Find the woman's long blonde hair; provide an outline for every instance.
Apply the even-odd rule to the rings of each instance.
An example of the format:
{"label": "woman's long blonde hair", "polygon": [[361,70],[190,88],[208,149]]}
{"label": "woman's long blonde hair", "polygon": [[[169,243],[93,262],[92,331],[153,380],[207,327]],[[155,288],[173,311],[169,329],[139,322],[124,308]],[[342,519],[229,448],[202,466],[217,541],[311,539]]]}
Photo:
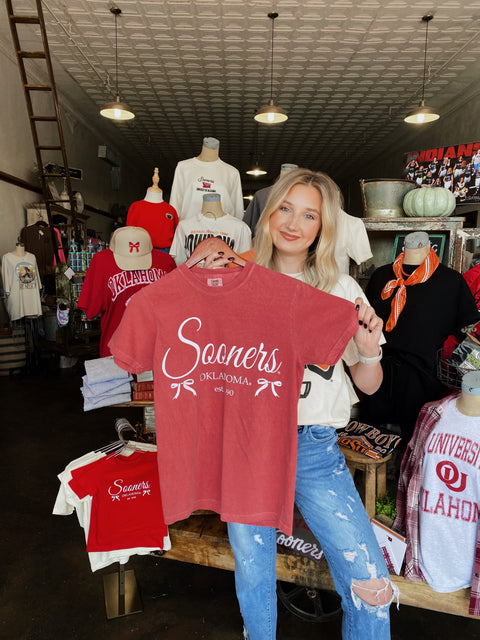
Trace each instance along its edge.
{"label": "woman's long blonde hair", "polygon": [[265,267],[278,271],[276,264],[276,249],[273,244],[269,229],[269,221],[271,216],[283,202],[291,188],[298,184],[308,185],[317,189],[322,199],[321,212],[321,227],[317,237],[308,250],[308,254],[303,267],[303,274],[305,282],[326,292],[330,292],[339,277],[339,270],[334,256],[337,233],[337,217],[342,205],[342,198],[340,190],[334,181],[322,172],[315,172],[308,169],[300,168],[288,172],[280,176],[274,184],[262,214],[257,225],[253,246],[256,254],[256,262]]}

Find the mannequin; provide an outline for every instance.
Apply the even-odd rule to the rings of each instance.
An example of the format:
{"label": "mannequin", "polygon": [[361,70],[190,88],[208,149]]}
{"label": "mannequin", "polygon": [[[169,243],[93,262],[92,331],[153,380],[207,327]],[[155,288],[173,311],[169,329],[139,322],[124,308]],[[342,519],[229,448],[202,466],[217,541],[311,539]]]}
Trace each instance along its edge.
{"label": "mannequin", "polygon": [[378,391],[370,396],[365,396],[360,406],[359,419],[371,425],[390,423],[399,424],[404,444],[411,438],[420,409],[427,402],[437,400],[445,394],[437,375],[437,355],[448,336],[453,333],[459,340],[463,340],[462,328],[477,321],[479,316],[474,299],[463,277],[456,271],[442,264],[430,246],[428,235],[424,232],[412,232],[405,237],[405,250],[396,258],[394,264],[383,265],[374,271],[366,288],[365,293],[375,311],[384,320],[384,330],[387,341],[383,349],[384,356],[382,360],[383,381]]}
{"label": "mannequin", "polygon": [[203,138],[201,153],[198,156],[181,161],[177,165],[172,186],[170,202],[177,212],[180,220],[196,217],[201,209],[203,195],[210,193],[218,193],[221,197],[224,212],[242,220],[244,212],[243,207],[243,198],[240,175],[237,169],[221,160],[219,156],[220,141],[212,137]]}
{"label": "mannequin", "polygon": [[203,162],[213,162],[219,159],[219,149],[220,143],[218,139],[211,137],[204,137],[201,151],[197,159]]}
{"label": "mannequin", "polygon": [[152,185],[148,188],[144,199],[148,202],[155,203],[159,203],[163,201],[163,191],[158,187],[159,179],[159,171],[157,166],[154,170],[154,174],[152,177]]}
{"label": "mannequin", "polygon": [[397,494],[397,517],[392,528],[405,533],[407,541],[405,575],[410,580],[425,580],[434,591],[448,593],[472,586],[469,611],[478,615],[478,602],[479,584],[478,559],[480,552],[480,538],[478,526],[480,425],[480,371],[471,371],[463,376],[460,394],[456,393],[424,405],[419,415],[414,434],[408,445],[402,465]]}
{"label": "mannequin", "polygon": [[423,263],[429,254],[431,246],[427,232],[412,232],[406,236],[405,240],[404,259],[404,264],[409,265],[419,265]]}
{"label": "mannequin", "polygon": [[465,374],[462,379],[461,393],[456,400],[456,407],[460,413],[466,416],[476,417],[480,417],[480,371],[473,371]]}
{"label": "mannequin", "polygon": [[249,227],[242,221],[227,213],[223,209],[220,193],[207,193],[203,195],[201,211],[195,216],[180,221],[175,233],[170,252],[177,265],[183,264],[190,256],[198,244],[203,240],[210,237],[219,237],[232,249],[237,253],[242,253],[251,249],[251,233]]}
{"label": "mannequin", "polygon": [[144,228],[150,235],[154,248],[168,253],[171,245],[176,228],[178,224],[178,216],[175,208],[163,200],[163,190],[158,186],[159,180],[159,169],[155,166],[152,178],[152,184],[147,190],[144,199],[132,203],[127,214],[127,226],[138,227]]}
{"label": "mannequin", "polygon": [[26,254],[25,246],[22,242],[18,241],[17,241],[15,249],[11,253],[19,257],[24,257]]}
{"label": "mannequin", "polygon": [[[439,410],[439,418],[423,444],[422,486],[419,507],[419,566],[426,580],[434,591],[451,592],[471,585],[473,572],[478,528],[479,473],[476,461],[480,440],[480,371],[472,371],[463,376],[460,395],[444,404],[443,410]],[[462,441],[462,448],[457,446]]]}
{"label": "mannequin", "polygon": [[220,195],[216,193],[211,194],[205,194],[203,197],[202,211],[202,215],[208,218],[212,218],[217,219],[222,217],[226,215],[222,208]]}

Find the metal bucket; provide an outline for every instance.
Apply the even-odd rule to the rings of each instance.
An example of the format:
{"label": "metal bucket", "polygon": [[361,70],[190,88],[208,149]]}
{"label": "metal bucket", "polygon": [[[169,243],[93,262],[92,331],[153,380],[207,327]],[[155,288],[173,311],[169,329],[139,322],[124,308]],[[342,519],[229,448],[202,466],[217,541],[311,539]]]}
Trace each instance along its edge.
{"label": "metal bucket", "polygon": [[360,184],[364,209],[365,217],[378,217],[382,218],[403,217],[405,214],[402,205],[403,199],[407,192],[414,188],[414,183],[406,180],[381,178],[375,179],[360,179]]}

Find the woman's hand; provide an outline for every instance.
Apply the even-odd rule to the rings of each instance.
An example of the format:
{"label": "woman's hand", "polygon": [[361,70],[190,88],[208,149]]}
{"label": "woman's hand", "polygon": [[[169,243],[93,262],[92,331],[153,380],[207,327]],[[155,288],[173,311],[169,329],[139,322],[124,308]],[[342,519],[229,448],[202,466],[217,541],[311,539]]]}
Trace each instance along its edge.
{"label": "woman's hand", "polygon": [[355,307],[358,312],[358,321],[359,325],[356,333],[354,336],[354,340],[360,355],[366,358],[372,358],[378,356],[380,351],[379,347],[383,326],[383,321],[375,313],[374,309],[363,301],[361,297],[355,298]]}
{"label": "woman's hand", "polygon": [[[381,359],[379,342],[381,337],[383,322],[375,313],[374,309],[367,304],[360,297],[355,299],[355,304],[358,314],[358,321],[359,325],[356,333],[353,338],[361,357],[360,361],[349,367],[354,382],[358,389],[369,395],[373,394],[379,388],[383,378],[383,372],[380,361]],[[373,362],[365,362],[365,360],[371,358]]]}
{"label": "woman's hand", "polygon": [[206,257],[202,265],[204,268],[208,268],[212,269],[223,268],[227,267],[228,263],[233,261],[233,258],[225,258],[223,251],[219,251],[214,253]]}

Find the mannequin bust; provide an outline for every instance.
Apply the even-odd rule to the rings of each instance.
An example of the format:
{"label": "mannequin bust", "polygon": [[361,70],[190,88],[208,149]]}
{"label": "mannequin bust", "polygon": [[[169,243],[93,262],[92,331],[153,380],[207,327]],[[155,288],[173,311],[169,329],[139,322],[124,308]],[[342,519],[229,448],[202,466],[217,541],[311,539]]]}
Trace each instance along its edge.
{"label": "mannequin bust", "polygon": [[226,215],[222,208],[221,202],[221,198],[220,194],[216,193],[211,193],[209,194],[204,194],[203,197],[202,209],[201,211],[202,215],[206,217],[215,219],[220,218]]}
{"label": "mannequin bust", "polygon": [[405,236],[404,264],[409,265],[419,265],[424,262],[430,252],[430,243],[428,234],[425,232],[412,232]]}
{"label": "mannequin bust", "polygon": [[462,379],[461,393],[456,400],[456,407],[460,413],[467,416],[480,417],[480,371],[472,371],[465,374]]}
{"label": "mannequin bust", "polygon": [[291,170],[298,168],[298,166],[297,164],[289,163],[283,163],[281,166],[281,168],[280,173],[282,174]]}
{"label": "mannequin bust", "polygon": [[202,149],[197,159],[204,162],[213,162],[219,159],[219,149],[220,143],[218,139],[211,137],[204,137]]}
{"label": "mannequin bust", "polygon": [[19,257],[24,257],[26,254],[25,246],[22,242],[18,241],[15,248],[11,253]]}
{"label": "mannequin bust", "polygon": [[158,187],[159,179],[159,172],[158,167],[155,167],[153,176],[152,177],[152,185],[147,190],[144,200],[153,203],[159,203],[163,201],[163,191]]}

